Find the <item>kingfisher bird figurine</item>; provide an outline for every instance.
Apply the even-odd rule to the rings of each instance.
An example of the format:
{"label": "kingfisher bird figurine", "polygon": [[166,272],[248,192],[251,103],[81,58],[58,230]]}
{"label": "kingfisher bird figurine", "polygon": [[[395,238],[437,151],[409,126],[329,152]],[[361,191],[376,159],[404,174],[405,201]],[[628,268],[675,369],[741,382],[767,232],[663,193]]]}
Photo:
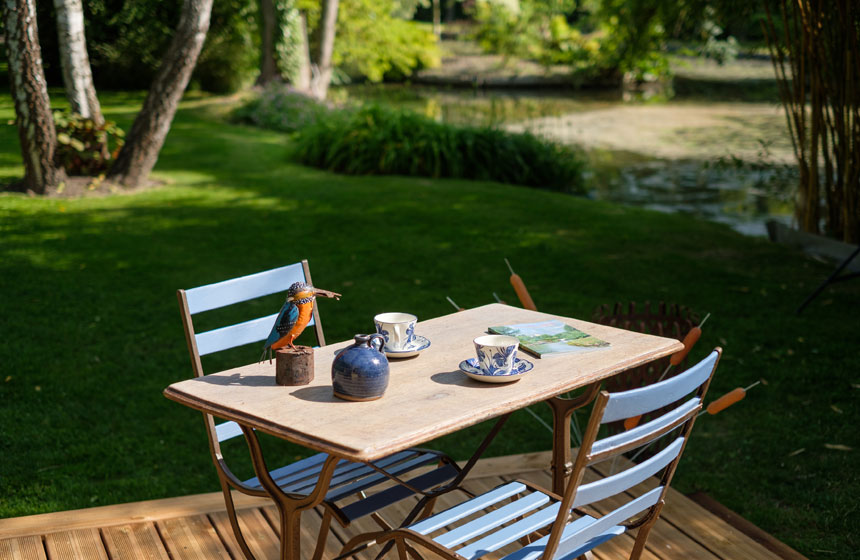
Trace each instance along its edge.
{"label": "kingfisher bird figurine", "polygon": [[341,294],[317,288],[303,282],[296,282],[290,286],[286,300],[275,321],[272,329],[265,343],[260,362],[265,357],[267,350],[271,356],[271,351],[287,346],[295,350],[294,340],[302,333],[310,321],[317,296],[340,299]]}

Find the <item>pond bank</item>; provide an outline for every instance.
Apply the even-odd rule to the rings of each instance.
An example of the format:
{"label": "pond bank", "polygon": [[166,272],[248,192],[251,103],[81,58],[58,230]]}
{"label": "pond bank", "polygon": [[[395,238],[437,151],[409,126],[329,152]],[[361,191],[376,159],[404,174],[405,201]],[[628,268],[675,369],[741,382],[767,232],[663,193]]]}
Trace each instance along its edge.
{"label": "pond bank", "polygon": [[722,157],[736,157],[745,161],[756,161],[764,159],[773,164],[786,164],[795,161],[782,107],[759,103],[724,103],[702,104],[682,102],[661,105],[617,105],[585,112],[573,113],[558,117],[543,117],[507,125],[509,131],[527,131],[568,144],[578,145],[587,149],[623,150],[657,158],[711,160]]}

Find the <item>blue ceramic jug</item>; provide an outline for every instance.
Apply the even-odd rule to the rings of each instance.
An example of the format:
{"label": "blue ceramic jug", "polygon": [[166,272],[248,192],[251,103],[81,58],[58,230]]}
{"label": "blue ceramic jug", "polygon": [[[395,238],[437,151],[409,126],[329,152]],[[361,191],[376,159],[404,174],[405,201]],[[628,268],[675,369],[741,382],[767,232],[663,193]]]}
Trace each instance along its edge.
{"label": "blue ceramic jug", "polygon": [[389,382],[389,366],[388,361],[382,350],[386,341],[381,334],[375,333],[370,335],[354,335],[355,343],[341,351],[335,358],[332,365],[332,382],[335,397],[353,401],[366,401],[378,399],[384,394]]}

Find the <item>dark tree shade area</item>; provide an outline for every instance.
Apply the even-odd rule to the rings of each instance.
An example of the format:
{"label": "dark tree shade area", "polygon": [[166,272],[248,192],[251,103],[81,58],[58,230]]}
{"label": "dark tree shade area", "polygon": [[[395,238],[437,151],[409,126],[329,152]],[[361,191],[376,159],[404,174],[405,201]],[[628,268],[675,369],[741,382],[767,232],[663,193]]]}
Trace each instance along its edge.
{"label": "dark tree shade area", "polygon": [[[86,37],[95,85],[99,89],[147,89],[152,81],[164,54],[171,40],[181,12],[181,0],[147,0],[132,2],[117,0],[83,0],[86,23]],[[193,77],[204,89],[217,92],[231,91],[257,71],[256,45],[256,0],[223,0],[214,4],[208,37]],[[52,2],[39,2],[37,6],[39,35],[46,78],[49,86],[63,86],[54,8]],[[8,77],[3,75],[2,80],[8,81]]]}

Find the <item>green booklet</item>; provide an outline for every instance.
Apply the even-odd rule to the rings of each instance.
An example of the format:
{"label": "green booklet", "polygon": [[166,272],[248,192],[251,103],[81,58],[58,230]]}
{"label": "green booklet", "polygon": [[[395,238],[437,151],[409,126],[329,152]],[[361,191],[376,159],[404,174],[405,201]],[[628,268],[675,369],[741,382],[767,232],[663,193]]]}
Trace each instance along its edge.
{"label": "green booklet", "polygon": [[606,347],[610,344],[558,320],[551,320],[543,322],[490,327],[489,332],[496,334],[513,336],[519,339],[521,348],[540,358],[552,355],[566,354],[587,351],[602,347]]}

